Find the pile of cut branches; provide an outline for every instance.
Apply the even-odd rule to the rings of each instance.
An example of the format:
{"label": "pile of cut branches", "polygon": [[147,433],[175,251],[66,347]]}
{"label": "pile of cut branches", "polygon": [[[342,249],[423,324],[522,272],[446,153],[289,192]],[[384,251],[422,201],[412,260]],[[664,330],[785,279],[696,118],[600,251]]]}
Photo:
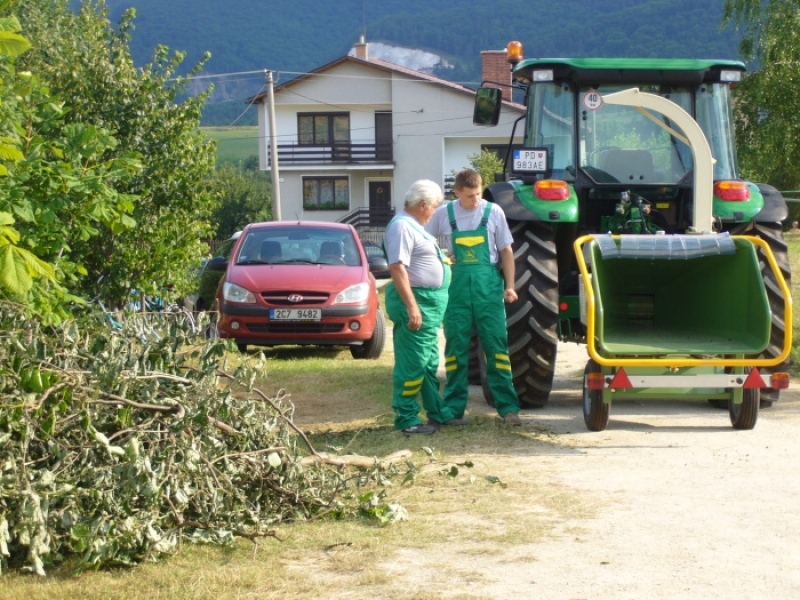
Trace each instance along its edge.
{"label": "pile of cut branches", "polygon": [[275,535],[278,524],[323,517],[374,516],[384,522],[404,515],[402,507],[383,503],[383,486],[405,464],[407,478],[414,467],[401,455],[385,464],[379,461],[355,471],[315,450],[292,421],[292,406],[281,391],[272,399],[253,386],[257,375],[263,371],[263,355],[250,357],[227,372],[224,342],[188,337],[176,322],[156,340],[112,329],[100,316],[68,322],[57,329],[42,329],[12,305],[0,302],[0,550],[0,565],[43,574],[46,566],[74,560],[78,570],[119,565],[130,565],[175,551],[183,540],[228,545],[238,536],[252,540]]}

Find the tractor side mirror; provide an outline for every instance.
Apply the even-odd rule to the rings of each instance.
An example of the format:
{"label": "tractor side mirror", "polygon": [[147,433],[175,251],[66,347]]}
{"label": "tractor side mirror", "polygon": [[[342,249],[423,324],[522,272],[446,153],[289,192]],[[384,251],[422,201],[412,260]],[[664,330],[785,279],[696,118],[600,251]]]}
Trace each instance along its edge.
{"label": "tractor side mirror", "polygon": [[498,88],[488,87],[482,87],[477,90],[475,100],[473,119],[473,125],[481,125],[496,126],[499,120],[502,100],[502,90]]}

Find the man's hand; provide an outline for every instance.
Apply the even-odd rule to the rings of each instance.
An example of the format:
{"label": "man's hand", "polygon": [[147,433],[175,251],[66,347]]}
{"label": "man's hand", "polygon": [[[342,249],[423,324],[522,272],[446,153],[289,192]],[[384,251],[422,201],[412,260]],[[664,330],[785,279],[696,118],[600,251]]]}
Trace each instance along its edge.
{"label": "man's hand", "polygon": [[518,296],[516,292],[513,288],[506,288],[504,291],[503,296],[506,303],[511,303],[517,300]]}
{"label": "man's hand", "polygon": [[409,318],[408,323],[408,328],[415,331],[420,329],[422,324],[422,315],[417,305],[415,303],[414,306],[410,308],[407,308]]}

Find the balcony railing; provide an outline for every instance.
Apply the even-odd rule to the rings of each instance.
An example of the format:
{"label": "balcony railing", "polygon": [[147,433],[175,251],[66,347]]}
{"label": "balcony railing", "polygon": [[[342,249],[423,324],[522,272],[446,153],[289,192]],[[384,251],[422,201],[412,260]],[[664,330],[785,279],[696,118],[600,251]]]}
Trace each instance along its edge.
{"label": "balcony railing", "polygon": [[[393,159],[392,143],[335,143],[327,146],[317,145],[313,146],[292,144],[278,144],[278,159],[279,165],[309,165],[332,164],[371,164],[392,163]],[[268,153],[268,162],[271,163],[271,157]]]}

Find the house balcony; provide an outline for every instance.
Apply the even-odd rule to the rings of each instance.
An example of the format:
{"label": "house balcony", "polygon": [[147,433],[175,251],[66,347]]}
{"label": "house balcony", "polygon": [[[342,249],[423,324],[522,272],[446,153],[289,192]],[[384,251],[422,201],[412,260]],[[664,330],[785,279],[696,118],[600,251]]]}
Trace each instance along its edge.
{"label": "house balcony", "polygon": [[[336,143],[322,146],[318,145],[278,144],[278,162],[280,166],[354,165],[363,164],[385,165],[393,163],[393,149],[391,143]],[[271,164],[271,154],[267,153],[268,164]]]}

